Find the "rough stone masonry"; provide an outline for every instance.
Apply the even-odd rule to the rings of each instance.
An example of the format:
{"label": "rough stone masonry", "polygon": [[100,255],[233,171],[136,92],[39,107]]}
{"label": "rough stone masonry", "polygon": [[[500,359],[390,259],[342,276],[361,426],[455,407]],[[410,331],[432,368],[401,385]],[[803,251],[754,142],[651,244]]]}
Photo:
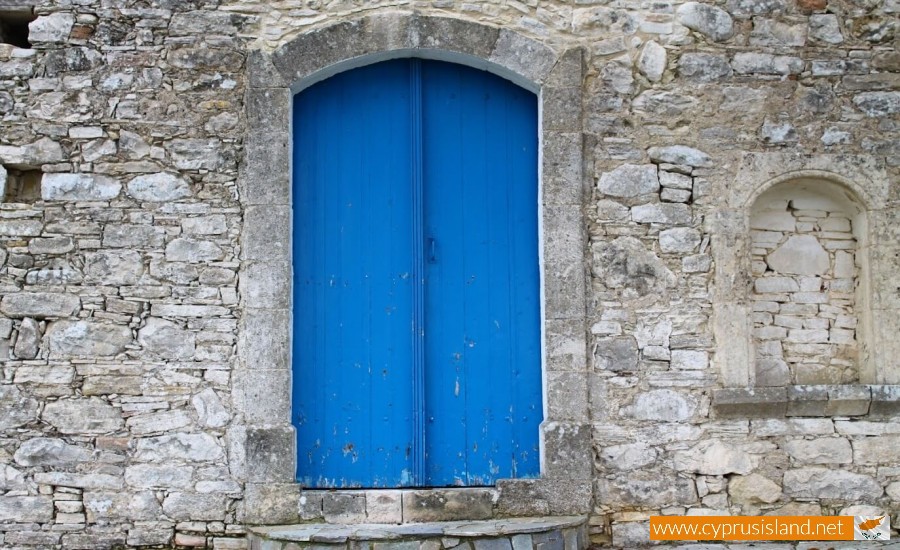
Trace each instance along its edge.
{"label": "rough stone masonry", "polygon": [[[377,0],[0,0],[0,374],[0,547],[13,548],[207,547],[221,550],[250,548],[246,530],[255,524],[309,521],[365,522],[392,506],[387,522],[403,521],[403,503],[420,499],[435,521],[454,502],[453,520],[568,514],[586,517],[591,544],[621,548],[644,546],[651,514],[888,514],[900,526],[900,181],[900,3],[896,0],[576,0]],[[262,185],[287,164],[281,133],[261,141],[256,130],[288,119],[276,107],[302,69],[387,52],[444,47],[533,83],[542,93],[542,178],[545,200],[545,279],[570,285],[546,289],[545,476],[531,484],[497,486],[498,498],[413,494],[308,494],[286,481],[271,484],[262,469],[294,471],[272,435],[289,431],[254,426],[286,415],[283,401],[262,398],[289,384],[289,366],[257,369],[257,362],[282,361],[290,351],[287,338],[259,327],[288,327],[290,292],[265,265],[290,265],[289,208],[259,207],[279,194]],[[14,45],[11,25],[25,17],[27,42]],[[553,255],[564,245],[575,247],[576,255]]]}

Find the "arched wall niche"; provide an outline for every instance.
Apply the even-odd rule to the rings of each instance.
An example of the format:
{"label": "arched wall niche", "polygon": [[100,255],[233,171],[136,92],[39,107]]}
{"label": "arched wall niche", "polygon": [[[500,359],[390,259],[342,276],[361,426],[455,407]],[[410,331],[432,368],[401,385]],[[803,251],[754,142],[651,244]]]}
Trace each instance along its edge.
{"label": "arched wall niche", "polygon": [[870,309],[868,277],[868,225],[865,207],[848,187],[830,180],[806,176],[779,182],[758,195],[749,210],[752,328],[754,385],[763,387],[826,384],[851,384],[860,382],[860,372],[866,373],[861,343],[867,341],[869,334],[864,313]]}
{"label": "arched wall niche", "polygon": [[295,92],[345,70],[393,58],[414,56],[456,62],[493,72],[539,94],[539,173],[544,351],[543,364],[545,421],[541,424],[541,474],[539,479],[500,480],[495,488],[417,490],[403,497],[403,518],[417,509],[416,499],[446,503],[443,519],[486,519],[483,514],[522,515],[562,515],[587,512],[590,508],[592,464],[587,402],[588,374],[585,310],[586,270],[571,267],[584,265],[585,237],[581,212],[586,193],[582,173],[582,52],[578,48],[561,51],[510,30],[459,19],[390,11],[323,26],[303,33],[273,52],[254,51],[247,57],[246,132],[239,184],[244,213],[240,288],[243,308],[238,347],[240,360],[234,378],[236,404],[246,424],[235,432],[232,456],[235,470],[244,472],[246,484],[241,519],[247,523],[284,523],[328,519],[329,500],[378,498],[379,491],[362,491],[357,494],[304,490],[294,479],[296,459],[295,436],[291,421],[291,203],[292,99]]}
{"label": "arched wall niche", "polygon": [[[896,334],[900,326],[900,304],[895,281],[900,264],[900,229],[891,201],[891,180],[881,160],[867,155],[809,155],[782,152],[742,154],[734,173],[709,181],[721,191],[722,203],[707,219],[715,265],[713,287],[713,331],[716,342],[715,362],[723,388],[713,391],[713,409],[718,417],[766,417],[882,414],[893,409],[900,394],[900,366],[896,361],[900,348]],[[853,335],[856,349],[846,348],[846,368],[855,363],[856,371],[841,369],[841,380],[799,377],[781,367],[781,377],[759,379],[757,371],[758,342],[754,330],[764,325],[768,318],[754,313],[772,313],[772,325],[777,312],[758,306],[754,297],[759,279],[784,275],[769,266],[766,258],[795,233],[800,220],[796,213],[812,214],[801,229],[814,237],[844,242],[832,248],[855,247],[852,283],[849,276],[834,284],[847,291],[838,298],[846,309],[852,301],[857,320]],[[802,292],[798,281],[775,280],[762,283],[784,288],[781,304],[792,303],[792,292]],[[780,218],[785,225],[783,230],[756,236],[775,241],[768,248],[754,245],[754,231],[770,231]],[[820,260],[824,274],[787,274],[793,276],[833,278],[834,256],[829,253],[827,269]],[[832,236],[816,226],[818,219],[828,219],[831,209],[834,221],[824,221],[840,229]],[[819,200],[824,210],[803,212],[795,206],[814,206],[799,199]],[[790,336],[790,327],[784,326],[770,338],[781,343]],[[818,306],[828,302],[829,283],[817,291]],[[835,326],[829,318],[829,329],[849,330],[854,320],[844,316],[845,326]],[[824,337],[824,333],[800,333],[796,337]],[[793,319],[796,330],[806,330],[802,320]],[[770,220],[761,219],[766,210],[776,212]],[[849,332],[837,332],[835,337],[850,337]],[[788,213],[795,219],[786,222]]]}

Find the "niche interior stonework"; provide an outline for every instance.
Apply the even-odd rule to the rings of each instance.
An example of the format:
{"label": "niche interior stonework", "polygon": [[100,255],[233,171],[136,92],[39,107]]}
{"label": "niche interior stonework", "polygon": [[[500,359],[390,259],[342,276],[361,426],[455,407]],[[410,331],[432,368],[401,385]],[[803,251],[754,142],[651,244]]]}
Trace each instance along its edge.
{"label": "niche interior stonework", "polygon": [[750,215],[751,239],[751,265],[753,276],[753,332],[756,355],[756,386],[778,386],[792,384],[845,384],[859,382],[857,329],[859,324],[856,295],[860,291],[860,241],[866,229],[865,218],[853,203],[827,182],[812,182],[785,184],[768,190],[756,200]]}

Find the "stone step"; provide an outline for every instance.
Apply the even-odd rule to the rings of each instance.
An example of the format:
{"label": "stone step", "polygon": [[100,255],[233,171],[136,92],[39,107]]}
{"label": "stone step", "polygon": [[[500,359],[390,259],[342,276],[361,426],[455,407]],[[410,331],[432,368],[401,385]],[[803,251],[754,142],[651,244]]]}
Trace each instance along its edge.
{"label": "stone step", "polygon": [[584,550],[589,544],[586,531],[587,516],[563,516],[496,519],[490,520],[392,524],[358,524],[348,525],[319,523],[276,526],[249,527],[250,550],[296,550],[315,547],[315,550],[451,550]]}

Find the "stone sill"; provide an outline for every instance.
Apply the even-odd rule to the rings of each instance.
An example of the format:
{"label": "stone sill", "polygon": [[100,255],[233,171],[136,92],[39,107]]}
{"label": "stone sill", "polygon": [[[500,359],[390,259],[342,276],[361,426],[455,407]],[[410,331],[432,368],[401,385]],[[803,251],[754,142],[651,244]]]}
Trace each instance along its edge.
{"label": "stone sill", "polygon": [[888,417],[900,415],[900,385],[795,385],[783,387],[736,388],[713,390],[713,409],[719,418],[765,418],[798,417],[851,416]]}
{"label": "stone sill", "polygon": [[376,524],[343,525],[321,524],[305,524],[297,525],[249,527],[250,535],[266,540],[306,543],[342,544],[351,541],[377,541],[416,540],[435,537],[474,538],[508,537],[516,535],[552,532],[580,527],[586,523],[587,518],[580,516],[561,516],[559,517],[515,518],[479,521],[434,522],[398,525]]}
{"label": "stone sill", "polygon": [[300,511],[303,519],[341,525],[370,523],[379,524],[401,524],[431,522],[486,520],[494,518],[494,506],[499,498],[499,490],[494,487],[466,487],[462,488],[326,489],[302,489],[300,495]]}

